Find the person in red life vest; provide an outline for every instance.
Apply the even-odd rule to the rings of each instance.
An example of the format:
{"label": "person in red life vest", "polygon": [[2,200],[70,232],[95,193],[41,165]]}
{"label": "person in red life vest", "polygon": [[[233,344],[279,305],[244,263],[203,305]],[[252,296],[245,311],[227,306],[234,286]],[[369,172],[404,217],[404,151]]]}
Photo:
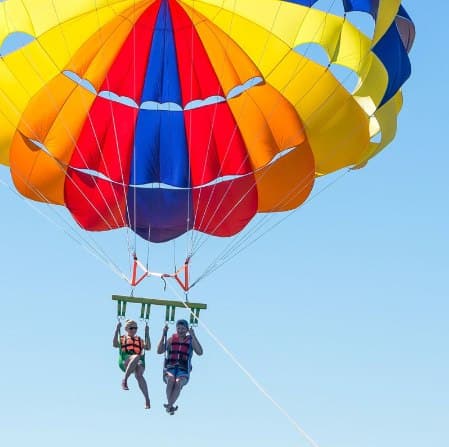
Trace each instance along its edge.
{"label": "person in red life vest", "polygon": [[162,336],[157,349],[158,354],[166,353],[164,368],[164,381],[167,385],[166,390],[167,402],[164,406],[169,414],[173,415],[178,407],[174,405],[179,396],[182,389],[187,383],[189,379],[191,368],[191,360],[193,352],[198,355],[203,355],[203,349],[198,340],[193,329],[188,327],[188,322],[185,320],[178,320],[176,324],[176,333],[167,339],[168,325],[164,327]]}
{"label": "person in red life vest", "polygon": [[149,327],[146,323],[145,330],[145,341],[136,334],[138,329],[137,324],[134,320],[127,320],[125,324],[125,329],[127,335],[120,335],[121,322],[118,323],[115,332],[113,342],[113,347],[119,349],[119,366],[125,373],[122,383],[122,390],[129,390],[128,385],[128,379],[130,375],[134,373],[139,386],[145,398],[145,408],[150,409],[150,401],[147,384],[143,375],[145,368],[145,350],[148,351],[151,349],[151,343],[149,335]]}

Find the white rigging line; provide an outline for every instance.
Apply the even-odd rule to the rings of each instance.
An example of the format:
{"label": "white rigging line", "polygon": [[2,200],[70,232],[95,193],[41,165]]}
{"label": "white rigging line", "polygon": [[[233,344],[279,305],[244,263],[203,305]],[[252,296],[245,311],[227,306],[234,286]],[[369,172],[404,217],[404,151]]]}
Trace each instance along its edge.
{"label": "white rigging line", "polygon": [[[232,182],[230,182],[227,189],[223,195],[218,206],[215,207],[215,210],[209,220],[210,223],[214,218],[221,206],[230,190],[232,186]],[[196,247],[203,245],[207,241],[207,237],[203,234],[197,238]],[[232,10],[223,8],[223,2],[220,8],[226,11],[232,12],[231,29],[230,27],[229,32],[231,31],[233,20],[235,16],[239,16],[235,12],[235,1],[234,6]],[[266,52],[271,35],[268,34],[259,62],[261,61]],[[279,2],[277,13],[273,19],[272,24],[270,30],[274,27],[277,17],[279,13],[282,2]],[[286,89],[294,77],[292,75],[286,83],[279,91],[282,92]],[[299,59],[295,71],[298,73],[303,70],[309,61],[306,62],[303,67],[298,70],[301,61]],[[280,103],[280,100],[278,100],[276,105],[272,107],[271,113],[268,117],[272,116],[275,112]],[[239,168],[240,170],[248,159],[250,155],[247,153]],[[245,100],[240,109],[244,109],[248,103],[248,97],[245,97]],[[232,211],[234,211],[241,202],[241,199],[231,210],[227,215],[228,217]],[[203,215],[203,220],[210,203],[210,197],[205,209],[205,213]],[[255,185],[249,189],[245,195],[247,195],[254,189]],[[333,0],[327,12],[334,6],[335,0]],[[237,129],[237,123],[234,126],[234,134]],[[264,168],[268,171],[272,166],[268,166]],[[224,220],[224,218],[220,223],[214,230],[218,228]],[[317,27],[316,34],[318,33],[320,27]],[[309,9],[306,14],[306,15],[310,13]],[[308,45],[306,54],[310,46]],[[308,93],[306,91],[303,96],[304,96]],[[326,101],[330,101],[328,97]],[[230,145],[229,143],[228,150],[229,150]],[[266,171],[264,175],[266,175]],[[325,20],[326,18],[322,19]]]}
{"label": "white rigging line", "polygon": [[[234,183],[235,182],[231,180],[217,205],[213,204],[215,209],[205,227],[207,228],[214,218],[231,190]],[[232,133],[229,139],[224,156],[222,158],[223,162],[225,161],[232,147],[232,143],[234,139],[239,132],[239,128],[236,119],[232,129]],[[200,227],[202,226],[208,210],[210,207],[213,196],[218,183],[217,181],[212,187],[212,191],[209,195],[209,197],[201,218]],[[237,170],[239,172],[247,162],[249,158],[249,151],[243,158],[239,167]],[[231,17],[229,28],[227,33],[230,34],[234,24],[234,19],[238,14],[233,13]],[[239,107],[242,111],[246,109],[250,99],[248,95],[246,95],[243,104]],[[207,236],[199,234],[195,241],[195,245],[198,245],[201,238],[205,238]],[[229,39],[223,56],[226,57],[231,39]],[[223,164],[221,164],[219,170],[218,177],[222,175]],[[214,227],[213,233],[221,224],[226,219],[223,219],[219,224]],[[209,26],[206,21],[206,23],[212,34],[215,34],[214,29]],[[237,206],[244,199],[242,199],[233,207],[231,211],[235,210]],[[232,12],[236,10],[236,0],[234,0]],[[223,6],[224,2],[222,2],[222,6],[218,10],[228,11]],[[275,21],[280,8],[279,4],[278,10],[273,21],[273,25]],[[245,196],[254,188],[250,188],[250,189]],[[262,52],[261,59],[265,51]],[[223,70],[225,65],[223,60]]]}
{"label": "white rigging line", "polygon": [[[195,223],[195,221],[191,222],[191,216],[190,218],[191,209],[191,200],[193,201],[192,195],[191,180],[191,160],[189,150],[192,146],[191,142],[192,136],[193,118],[194,114],[190,111],[189,128],[189,140],[187,143],[188,176],[188,180],[187,203],[187,208],[186,231],[187,233],[190,229],[190,225],[192,225],[192,230]],[[189,100],[191,100],[193,91],[193,84],[194,62],[194,27],[192,22],[190,37],[191,54],[190,67],[190,85]],[[191,238],[187,237],[186,256],[186,260],[190,255],[192,250],[192,246],[193,230],[191,233]],[[174,34],[174,28],[172,22],[172,31]],[[208,158],[203,162],[206,164]],[[184,121],[186,116],[184,111]]]}
{"label": "white rigging line", "polygon": [[301,426],[278,401],[260,384],[254,376],[240,361],[210,328],[190,309],[176,289],[169,283],[170,288],[177,297],[182,301],[185,308],[189,311],[192,316],[196,318],[201,326],[213,340],[224,352],[231,360],[244,374],[263,396],[270,401],[304,439],[313,447],[320,447],[318,444]]}
{"label": "white rigging line", "polygon": [[[260,218],[258,223],[252,226],[248,226],[246,231],[242,231],[238,236],[234,237],[225,249],[215,259],[212,263],[206,270],[207,270],[215,263],[217,259],[222,259],[223,255],[227,256],[232,250],[238,250],[244,241],[249,239],[254,236],[260,228],[277,218],[277,213],[264,213],[264,216]],[[304,178],[303,181],[291,188],[288,194],[279,200],[274,208],[278,208],[290,200],[290,196],[301,193],[308,185]],[[337,179],[331,182],[304,203],[299,207],[287,214],[289,216],[319,195],[333,185],[350,171],[350,169],[346,169]],[[257,237],[244,248],[246,248],[251,245],[270,230],[267,230],[261,235]],[[208,242],[208,239],[203,239],[202,243],[197,247],[195,252]],[[275,227],[285,220],[286,216],[274,224],[270,229]],[[242,249],[237,251],[239,253],[244,249]],[[230,259],[234,257],[231,253]],[[304,186],[300,184],[304,182]],[[334,151],[334,157],[336,154]]]}
{"label": "white rigging line", "polygon": [[[207,155],[209,153],[211,141],[212,130],[212,128],[209,137],[209,139],[207,151]],[[224,200],[226,195],[229,190],[229,187],[228,190],[224,195],[221,200],[220,205]],[[195,220],[196,222],[197,215],[197,211],[196,209],[195,216]],[[205,211],[208,211],[207,210],[210,200],[209,200],[208,204],[206,207]],[[248,233],[246,233],[244,237],[248,238]],[[214,108],[216,111],[217,105],[217,104],[215,104]],[[297,189],[298,185],[296,185],[293,189]],[[278,202],[280,203],[285,199],[282,199]],[[273,20],[273,25],[274,27],[275,20]],[[285,87],[284,88],[288,87],[288,82]],[[205,213],[202,218],[203,221],[205,215]],[[235,209],[235,208],[238,204],[235,205],[233,209]],[[230,146],[229,144],[227,152],[228,151]],[[265,47],[268,43],[268,39],[267,41]],[[192,82],[192,75],[191,77],[191,84]],[[235,15],[234,13],[232,17],[236,16]],[[233,21],[234,20],[231,20],[231,25]],[[335,1],[331,4],[333,5]],[[215,113],[214,115],[214,120],[215,118]],[[213,187],[215,190],[215,185]],[[222,7],[219,9],[223,9]],[[200,193],[201,195],[201,191],[200,189]],[[216,226],[218,227],[220,224]],[[241,201],[240,199],[239,204]],[[192,235],[191,240],[193,237]],[[192,31],[193,33],[193,28]],[[192,71],[192,66],[191,69]]]}
{"label": "white rigging line", "polygon": [[[132,30],[133,34],[133,98],[137,100],[136,61],[136,26],[133,26]],[[133,201],[134,199],[133,209],[134,213],[133,218],[134,220],[133,225],[135,230],[137,218],[136,216],[137,212],[137,189],[134,185],[133,190]],[[137,164],[135,146],[135,134],[134,132],[133,145],[133,156],[134,172],[136,175],[136,168]],[[137,235],[134,230],[134,251],[137,256]],[[128,218],[128,222],[130,222],[130,217],[128,201],[126,196],[126,203]],[[134,0],[133,6],[134,14],[136,9],[136,3]],[[148,245],[147,260],[147,267],[148,265],[149,251],[149,247]],[[137,127],[138,116],[137,115],[135,127]],[[148,233],[150,236],[150,225],[148,229]],[[129,258],[131,263],[131,257],[130,258]],[[131,269],[131,264],[130,265],[130,271]]]}
{"label": "white rigging line", "polygon": [[[238,251],[239,254],[243,249],[239,250],[241,246],[243,246],[246,241],[256,236],[257,232],[267,224],[270,220],[274,219],[273,213],[265,213],[258,219],[257,223],[251,223],[250,221],[248,231],[244,231],[234,238],[231,241],[216,258],[212,262],[206,270],[212,269],[213,272],[217,269],[212,267],[214,267],[218,261],[225,260],[229,257],[229,259],[234,257],[233,253]],[[306,177],[298,184],[285,196],[276,204],[276,208],[281,207],[284,203],[288,203],[292,195],[300,194],[308,185],[309,178]],[[261,237],[260,235],[253,241],[249,243],[246,248]],[[303,207],[306,202],[301,205],[302,206],[297,208],[293,211]],[[196,284],[199,280],[199,278],[195,282]]]}
{"label": "white rigging line", "polygon": [[[216,214],[232,187],[233,183],[231,180],[219,203],[209,220],[209,224]],[[223,158],[225,160],[230,150],[232,141],[234,138],[239,127],[236,122],[233,127],[232,137],[230,139],[228,143],[225,155]],[[202,216],[200,226],[202,225],[208,209],[216,187],[215,183],[212,188],[212,192],[210,195]],[[235,13],[236,5],[236,1],[234,0],[233,7],[229,11],[234,11],[232,14],[228,31],[228,35],[231,31],[234,23],[234,19],[237,15]],[[240,164],[239,171],[243,168],[249,157],[248,152]],[[199,235],[195,242],[195,246],[201,245],[199,241],[207,237],[204,235]],[[270,36],[268,36],[264,46],[264,50],[260,57],[261,59],[265,53]],[[244,105],[243,103],[240,109],[245,109],[249,101],[249,97],[245,97]],[[280,3],[279,1],[278,9],[272,22],[273,27],[280,9]],[[219,10],[228,11],[228,9],[224,8],[224,2],[220,5]],[[209,27],[212,34],[215,34],[213,29]],[[223,219],[215,229],[225,220]],[[224,54],[227,54],[227,46]],[[244,195],[246,196],[253,188]],[[231,211],[233,211],[236,207],[235,205]],[[220,174],[221,172],[222,166],[220,166]],[[240,200],[237,205],[242,201]],[[230,41],[228,40],[228,46]],[[223,66],[224,68],[224,61]]]}
{"label": "white rigging line", "polygon": [[[94,240],[88,240],[76,231],[76,229],[62,216],[56,211],[55,206],[48,202],[44,202],[63,223],[65,225],[62,225],[38,208],[33,201],[27,199],[21,195],[4,181],[0,178],[0,183],[6,187],[12,193],[20,198],[32,209],[43,217],[48,221],[60,229],[71,239],[79,245],[90,254],[108,267],[119,277],[127,281],[128,283],[128,278]],[[35,194],[40,194],[38,190]]]}
{"label": "white rigging line", "polygon": [[[245,238],[252,237],[253,233],[251,229],[247,229],[249,230],[245,232],[243,232],[241,237]],[[276,217],[269,214],[267,214],[262,220],[266,221],[271,220],[272,220]],[[198,245],[195,251],[196,252],[200,247],[206,243],[208,239],[203,236],[203,241],[199,244]],[[239,252],[246,248],[257,240],[265,234],[268,230],[259,236],[253,241],[251,242],[245,247],[241,250],[237,251]],[[286,218],[282,218],[279,222],[275,224],[271,227],[269,228],[273,228],[276,226]],[[332,8],[335,3],[335,0],[334,0],[330,6],[328,12]],[[237,239],[237,247],[238,249],[239,238],[238,236]],[[328,69],[331,65],[331,63],[328,63]],[[323,189],[327,189],[330,185],[328,185]],[[231,242],[228,246],[232,246],[233,242]],[[282,200],[278,203],[277,207],[278,207]],[[336,153],[334,150],[334,155],[335,157]],[[334,185],[335,182],[330,183]],[[288,84],[284,87],[285,88],[286,88]],[[346,78],[349,76],[347,74]],[[329,99],[328,97],[327,102]],[[368,55],[364,56],[367,57],[367,56]],[[308,47],[307,50],[308,52]]]}
{"label": "white rigging line", "polygon": [[[211,147],[212,141],[216,139],[213,138],[214,133],[215,123],[219,104],[220,103],[216,102],[213,107],[212,121],[211,123],[207,146],[206,153],[203,164],[203,168],[200,180],[203,182],[207,164],[209,159],[209,155]],[[193,229],[196,225],[199,207],[197,206],[195,210],[194,217],[192,225],[192,229],[190,237],[190,249],[192,252],[195,242],[195,232]],[[201,196],[204,188],[200,188],[199,190],[197,203],[201,203]],[[216,95],[218,96],[221,92],[221,85],[217,82],[217,88]],[[220,72],[223,73],[225,64],[223,59],[220,69]],[[194,10],[196,11],[195,4],[195,0],[194,0],[192,5]],[[192,34],[194,27],[192,22]],[[193,53],[192,55],[192,66],[193,64]]]}
{"label": "white rigging line", "polygon": [[[22,195],[21,195],[9,185],[3,181],[1,181],[8,189],[23,199],[31,207],[35,207],[33,208],[48,220],[51,221],[61,228],[67,234],[81,245],[80,240],[84,242],[86,246],[90,247],[92,254],[104,262],[113,267],[112,270],[120,270],[113,261],[98,244],[98,243],[91,238],[87,239],[87,237],[83,237],[74,227],[72,224],[68,223],[66,219],[57,212],[57,206],[51,203],[47,197],[25,178],[24,178],[20,172],[15,172],[15,174],[38,198],[39,196],[41,202],[47,205],[48,209],[58,216],[65,223],[69,230],[64,229],[61,225],[58,224],[41,210],[40,210]],[[24,121],[25,126],[29,127],[28,123]],[[8,122],[10,120],[4,115]],[[121,272],[119,276],[124,277]],[[94,204],[90,205],[95,209]],[[88,202],[90,200],[86,197],[85,197]],[[56,159],[55,163],[59,163]],[[33,133],[32,129],[29,130]]]}
{"label": "white rigging line", "polygon": [[[66,174],[76,188],[97,213],[109,229],[113,228],[107,221],[104,216],[93,204],[77,184],[65,170],[61,165],[61,162],[50,154],[57,163],[59,168]],[[37,66],[31,59],[29,59],[25,51],[20,51],[34,70],[36,75],[43,81],[43,88],[40,90],[44,90],[46,94],[53,106],[58,106],[56,99],[52,92],[50,92],[39,73]],[[89,167],[83,154],[79,149],[77,143],[69,127],[64,119],[60,119],[65,130],[69,136],[76,151],[79,155],[86,167]],[[105,204],[117,227],[120,226],[117,221],[114,214],[111,209],[101,190],[98,186],[96,176],[91,176]],[[90,115],[90,113],[87,109],[86,112],[94,134],[98,149],[104,163],[102,151]],[[35,41],[40,45],[43,52],[46,53],[49,59],[53,64],[60,74],[60,69],[47,51],[45,47],[42,46],[38,36],[35,36]],[[68,49],[68,45],[64,35],[61,30],[62,36],[66,44],[66,48]],[[11,73],[14,77],[16,76],[12,73]],[[27,12],[29,11],[25,8]]]}
{"label": "white rigging line", "polygon": [[[57,159],[50,154],[54,160],[58,163],[58,167],[63,171],[90,205],[104,222],[109,229],[114,229],[111,225],[100,211],[85,194],[78,185],[65,170],[60,164]],[[86,103],[83,97],[84,106],[86,110],[86,114],[95,139],[99,154],[100,154],[107,176],[111,178],[108,166],[105,161],[99,139]],[[112,210],[101,189],[98,185],[96,177],[92,175],[92,179],[110,215],[114,221],[117,227],[121,227]],[[80,156],[87,168],[87,163],[83,153],[79,149],[74,137],[71,133],[65,120],[61,120],[63,125],[73,144],[77,152]],[[114,116],[111,103],[110,103],[112,120],[114,128],[114,134],[116,138],[116,148],[120,157],[120,153]],[[125,221],[115,189],[111,186],[116,203],[122,222]],[[63,31],[61,28],[61,35],[66,47],[68,54],[70,54],[69,44]],[[46,88],[45,91],[48,98],[54,103],[55,98]],[[24,54],[29,63],[35,70],[38,75],[35,64]],[[95,8],[98,24],[101,25],[99,21],[99,12],[97,6]],[[50,61],[54,62],[49,53],[47,53],[45,48],[41,46],[42,50],[48,55]],[[53,7],[56,16],[59,20],[57,9],[52,0]],[[123,168],[120,159],[120,167],[123,181]],[[125,193],[125,203],[128,210],[127,198]],[[40,43],[38,37],[35,35],[37,43]],[[122,186],[124,189],[124,183],[122,180]],[[126,228],[127,234],[130,228]],[[101,40],[102,44],[106,41]],[[60,68],[55,65],[56,69]],[[97,34],[101,35],[101,31]],[[109,85],[109,79],[107,81]]]}
{"label": "white rigging line", "polygon": [[[90,205],[97,213],[102,219],[106,225],[110,229],[112,229],[111,225],[107,222],[102,214],[95,206],[74,181],[71,177],[66,171],[60,162],[50,154],[49,154],[54,160],[61,171],[65,173],[67,178],[72,182]],[[104,261],[104,257],[108,260],[107,264],[112,267],[112,271],[121,272],[117,274],[128,281],[126,277],[106,253],[101,248],[97,248],[93,247],[91,243],[87,242],[88,246],[92,249],[90,250],[97,253],[91,253],[97,257]],[[45,202],[49,205],[50,204],[47,198],[33,185],[19,173],[14,173],[22,178],[21,179],[28,187],[34,191],[36,195],[40,196],[43,202]],[[39,77],[39,74],[33,61],[29,59],[25,53],[23,53],[25,57],[33,68]],[[72,134],[68,130],[65,121],[62,120],[67,132],[70,136],[73,142],[76,147],[76,143],[74,142]],[[46,93],[50,100],[55,101],[53,96],[46,88]],[[31,127],[28,123],[24,122],[25,125],[34,133]],[[95,131],[94,127],[93,129],[98,146],[99,144]],[[107,203],[105,202],[112,216],[115,218]],[[86,239],[79,235],[76,236],[86,242]],[[69,225],[68,226],[76,235],[76,231]],[[39,213],[45,215],[42,211],[39,210]],[[13,105],[14,103],[8,99],[8,101]],[[2,92],[3,96],[7,97],[4,92]],[[64,34],[63,33],[64,40],[67,44]],[[51,57],[49,55],[49,60],[53,61]],[[85,162],[84,158],[82,154],[80,154],[84,161]],[[101,190],[98,188],[102,196],[103,196]],[[39,40],[36,36],[36,41],[39,42]],[[52,219],[46,216],[51,222]],[[93,243],[99,247],[97,243],[95,242]],[[78,240],[72,236],[71,236],[73,239]],[[11,71],[11,75],[14,76],[14,75]],[[42,47],[43,51],[46,50]],[[101,154],[101,150],[99,147],[100,152]],[[94,179],[94,180],[96,184],[96,180]],[[66,233],[68,232],[64,230]]]}
{"label": "white rigging line", "polygon": [[[264,236],[282,223],[287,219],[307,205],[317,197],[335,184],[347,175],[351,170],[347,169],[339,176],[312,196],[299,207],[287,213],[280,219],[267,228],[266,227],[270,220],[270,216],[263,216],[262,218],[263,224],[258,223],[258,228],[254,231],[247,233],[244,238],[235,242],[233,247],[231,243],[219,254],[199,277],[192,283],[191,288],[227,263],[243,251],[251,246]],[[264,231],[260,234],[256,236],[256,233],[263,228],[265,227]]]}
{"label": "white rigging line", "polygon": [[[202,182],[208,159],[214,132],[215,121],[218,109],[222,105],[217,102],[214,106],[213,120],[211,125],[206,154],[206,156],[203,167],[203,175],[201,179]],[[229,139],[224,156],[222,158],[222,162],[219,167],[218,176],[222,176],[223,164],[228,156],[232,145],[232,142],[238,129],[237,123],[235,121],[231,136]],[[207,214],[212,199],[214,195],[217,184],[216,183],[212,186],[212,190],[203,211],[199,225],[201,227]],[[222,75],[226,66],[225,59],[230,45],[231,39],[227,39],[222,62],[221,69]],[[217,210],[221,205],[225,197],[229,191],[233,183],[231,181],[219,205],[215,209],[215,213],[210,217],[209,223],[213,218]],[[194,235],[192,231],[192,252],[197,243],[197,239],[202,237],[199,235]],[[242,169],[248,158],[248,153],[239,167],[238,172]],[[229,28],[229,32],[231,31],[234,23],[234,15],[232,15]],[[212,34],[215,35],[213,28],[209,26],[208,22],[206,20],[205,24]],[[218,83],[217,88],[218,89],[216,94],[218,95],[222,89],[220,83]],[[199,205],[203,188],[200,187],[198,203]],[[195,212],[195,217],[194,224],[196,224],[198,213],[198,206]],[[219,8],[220,11],[225,9],[223,8],[224,2],[222,4]],[[236,0],[234,0],[233,7],[235,10],[235,4]],[[217,37],[217,42],[221,42],[220,41]]]}
{"label": "white rigging line", "polygon": [[[107,221],[104,216],[95,206],[78,185],[62,165],[63,164],[48,151],[48,155],[55,161],[57,166],[72,183],[78,191],[95,211],[109,229],[112,229],[111,225]],[[61,120],[61,121],[76,150],[80,155],[84,163],[87,165],[83,155],[79,150],[75,141],[64,119]],[[26,52],[19,50],[34,70],[37,76],[42,80],[34,62],[28,58]],[[44,86],[45,92],[47,96],[53,104],[56,107],[55,98],[52,93]],[[101,195],[109,211],[114,218],[115,219],[111,210],[100,189],[99,190]],[[59,69],[45,49],[45,48],[41,46],[42,50],[48,55],[49,59],[59,71]],[[19,112],[14,104],[6,94],[2,91],[3,96],[7,97],[10,102],[16,110],[19,114]],[[14,73],[9,68],[7,64],[5,64],[13,77],[17,79]],[[31,126],[27,123],[25,123],[32,133],[34,133]],[[36,40],[40,45],[39,39],[37,37]],[[96,185],[96,180],[94,176],[94,181]],[[24,180],[27,184],[30,182]],[[39,137],[35,138],[39,141]],[[21,85],[26,90],[25,86]],[[24,121],[23,116],[21,121]],[[29,137],[25,136],[23,137],[27,138]]]}
{"label": "white rigging line", "polygon": [[[244,239],[245,237],[247,241],[247,239],[248,237],[253,236],[249,233],[248,233],[244,235]],[[250,241],[249,245],[245,246],[243,249],[255,242],[255,240],[251,242]],[[267,219],[268,220],[272,218],[273,217],[274,219],[274,216],[268,216]],[[281,220],[281,221],[274,225],[275,226],[276,226],[285,219],[285,218]],[[263,235],[259,236],[258,236],[256,240],[263,236]],[[210,139],[209,142],[208,149],[209,151],[210,143]],[[336,2],[335,1],[331,3],[333,4],[332,5]],[[200,246],[204,244],[202,243],[201,243]],[[127,206],[127,211],[128,209],[128,204]],[[246,240],[242,241],[240,242],[246,242],[244,241]],[[226,256],[228,255],[225,252]],[[98,10],[97,8],[97,12],[98,14]],[[212,130],[211,128],[211,132],[212,134]],[[264,235],[266,233],[265,231]],[[193,28],[192,31],[193,33]],[[95,133],[95,128],[94,131]],[[241,251],[240,249],[239,252]],[[238,246],[237,248],[239,248]],[[122,166],[121,167],[122,169]],[[189,173],[190,175],[190,172]],[[98,210],[97,211],[98,213]],[[265,219],[265,216],[264,217]]]}
{"label": "white rigging line", "polygon": [[[127,219],[130,223],[130,216],[128,199],[127,194],[124,177],[123,166],[119,141],[116,123],[116,118],[114,114],[113,104],[112,101],[108,101],[111,114],[111,120],[113,125],[115,145],[120,169],[122,191],[125,202]],[[97,1],[95,1],[95,8],[98,26],[99,26],[98,33],[102,47],[103,47],[106,42],[103,36]],[[125,225],[128,247],[128,254],[131,255],[133,251],[130,240],[130,230],[128,225]],[[125,219],[122,213],[119,201],[114,188],[112,188],[116,202],[118,211],[119,210],[121,219],[125,223]],[[99,147],[105,169],[109,178],[112,178],[109,174],[109,169],[103,158],[103,155],[100,146]],[[107,72],[105,79],[108,91],[111,91],[109,76]],[[133,87],[135,91],[135,55],[134,53],[133,68],[134,80]],[[91,126],[94,133],[96,136],[95,128],[91,122]],[[134,1],[133,11],[135,14],[135,3]],[[135,33],[135,27],[133,27],[133,37]],[[110,40],[113,36],[113,33],[109,38]],[[90,121],[90,111],[88,114]],[[135,45],[133,45],[133,49],[135,50]]]}
{"label": "white rigging line", "polygon": [[[69,173],[65,169],[61,162],[57,159],[50,153],[46,152],[49,157],[52,158],[56,165],[64,174],[75,186],[84,198],[102,219],[106,226],[112,229],[109,223],[105,220],[103,215],[100,212],[85,194],[74,181]],[[16,172],[10,165],[9,167],[10,171],[14,173],[15,176],[20,177],[20,180],[26,184],[33,192],[41,198],[43,202],[51,203],[46,196],[40,191],[27,179],[19,172]],[[18,114],[19,113],[13,102],[10,99],[2,90],[0,92],[16,110]],[[30,133],[34,134],[34,131],[27,121],[22,117],[22,121],[25,126],[29,129]],[[12,123],[9,118],[2,112],[1,112],[8,122],[13,126],[16,124]],[[25,138],[28,139],[25,135],[21,135]]]}
{"label": "white rigging line", "polygon": [[[101,218],[108,228],[113,229],[102,214],[78,186],[57,159],[53,158],[56,162],[58,166],[66,175],[69,179],[76,187],[90,205]],[[111,103],[110,105],[116,144],[116,149],[118,153],[119,163],[121,172],[122,180],[124,179],[123,170],[121,159],[114,114]],[[96,143],[108,176],[110,177],[108,167],[106,163],[104,163],[104,159],[97,134],[90,117],[90,112],[88,110],[87,114],[95,139]],[[114,215],[101,190],[98,186],[95,178],[93,178],[94,182],[108,209],[117,226],[119,226]],[[72,135],[69,131],[64,120],[63,124],[71,138],[76,149],[85,163],[86,163],[83,155],[78,149]],[[118,209],[122,220],[124,220],[118,199],[114,188],[112,188]],[[37,74],[39,74],[33,61],[28,58],[26,54],[24,55]],[[69,48],[66,37],[63,31],[61,29],[61,34],[66,46],[68,52],[69,52]],[[52,94],[46,90],[46,93],[51,102],[55,100]],[[129,217],[129,209],[126,194],[124,194],[127,212]],[[128,251],[131,252],[129,241],[129,228],[126,228],[128,239]],[[28,181],[24,179],[23,181],[32,189],[36,189],[30,185]],[[95,8],[99,25],[99,13],[98,8]],[[55,10],[55,15],[57,12],[54,3],[52,3]],[[109,80],[107,77],[106,81],[109,86]],[[125,188],[123,180],[122,182],[122,187]],[[53,61],[49,54],[49,60]],[[31,129],[29,125],[26,122],[27,127]],[[39,40],[36,36],[36,41],[39,42]],[[38,194],[44,198],[42,194]],[[100,39],[101,32],[99,32]],[[42,47],[43,51],[46,50]]]}

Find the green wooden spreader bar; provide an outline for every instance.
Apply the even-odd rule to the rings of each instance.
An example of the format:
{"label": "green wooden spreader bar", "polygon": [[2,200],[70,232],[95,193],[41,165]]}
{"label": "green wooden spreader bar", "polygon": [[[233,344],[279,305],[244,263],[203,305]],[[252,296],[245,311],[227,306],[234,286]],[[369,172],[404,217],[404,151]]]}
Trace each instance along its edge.
{"label": "green wooden spreader bar", "polygon": [[201,308],[202,309],[207,309],[207,305],[200,303],[185,302],[169,300],[155,299],[126,296],[117,295],[113,295],[112,300],[117,301],[117,313],[118,317],[125,317],[126,311],[127,303],[132,303],[141,304],[141,309],[140,318],[148,320],[150,316],[151,305],[166,306],[165,321],[172,323],[175,321],[175,316],[176,308],[188,308],[191,310],[190,317],[190,324],[197,325]]}

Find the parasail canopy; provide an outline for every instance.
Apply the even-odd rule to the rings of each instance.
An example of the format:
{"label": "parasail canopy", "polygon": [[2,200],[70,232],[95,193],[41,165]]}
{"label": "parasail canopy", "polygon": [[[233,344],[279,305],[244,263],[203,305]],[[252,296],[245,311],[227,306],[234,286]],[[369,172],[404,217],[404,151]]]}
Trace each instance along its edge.
{"label": "parasail canopy", "polygon": [[[316,8],[316,1],[242,0],[89,0],[71,2],[64,0],[0,0],[0,162],[9,166],[16,189],[30,199],[65,206],[81,227],[94,232],[126,227],[152,242],[164,242],[193,230],[217,236],[232,236],[244,229],[256,214],[291,210],[301,205],[311,192],[315,177],[325,175],[346,167],[360,167],[393,140],[402,100],[401,87],[410,74],[409,52],[414,38],[414,26],[399,0],[341,0],[341,15]],[[374,24],[371,36],[356,27],[349,18],[354,11],[370,14]],[[351,92],[330,68],[339,65],[355,73],[359,82]],[[310,45],[320,45],[330,61],[323,65],[314,60]]]}

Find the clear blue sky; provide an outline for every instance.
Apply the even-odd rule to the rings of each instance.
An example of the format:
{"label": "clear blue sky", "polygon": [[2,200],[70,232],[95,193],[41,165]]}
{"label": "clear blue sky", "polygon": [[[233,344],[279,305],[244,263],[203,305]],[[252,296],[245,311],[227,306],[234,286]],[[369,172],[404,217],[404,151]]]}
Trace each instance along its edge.
{"label": "clear blue sky", "polygon": [[[449,284],[449,206],[447,174],[447,82],[449,75],[447,53],[449,5],[440,1],[438,8],[422,1],[405,1],[405,6],[417,25],[417,38],[411,54],[414,73],[404,88],[405,101],[395,142],[363,170],[352,172],[193,290],[191,300],[206,301],[210,309],[203,315],[207,324],[267,390],[322,447],[414,447],[447,445],[449,413]],[[142,399],[133,379],[128,394],[120,390],[121,375],[111,343],[115,321],[115,307],[109,295],[130,292],[124,283],[65,235],[2,185],[0,189],[2,208],[0,224],[3,361],[0,373],[0,427],[2,446],[121,446],[136,441],[155,446],[238,447],[306,446],[306,442],[286,419],[255,387],[201,327],[197,331],[206,355],[195,359],[191,382],[184,391],[177,416],[171,418],[163,412],[164,388],[161,379],[162,359],[150,351],[147,373],[154,409],[145,413]],[[136,293],[141,296],[173,297],[162,291],[159,282],[148,282]],[[127,256],[121,235],[104,240],[118,258]],[[151,338],[156,345],[163,323],[162,313],[155,312],[151,322]],[[206,248],[199,256],[198,264],[212,257]],[[0,179],[9,182],[7,169],[0,169]]]}

